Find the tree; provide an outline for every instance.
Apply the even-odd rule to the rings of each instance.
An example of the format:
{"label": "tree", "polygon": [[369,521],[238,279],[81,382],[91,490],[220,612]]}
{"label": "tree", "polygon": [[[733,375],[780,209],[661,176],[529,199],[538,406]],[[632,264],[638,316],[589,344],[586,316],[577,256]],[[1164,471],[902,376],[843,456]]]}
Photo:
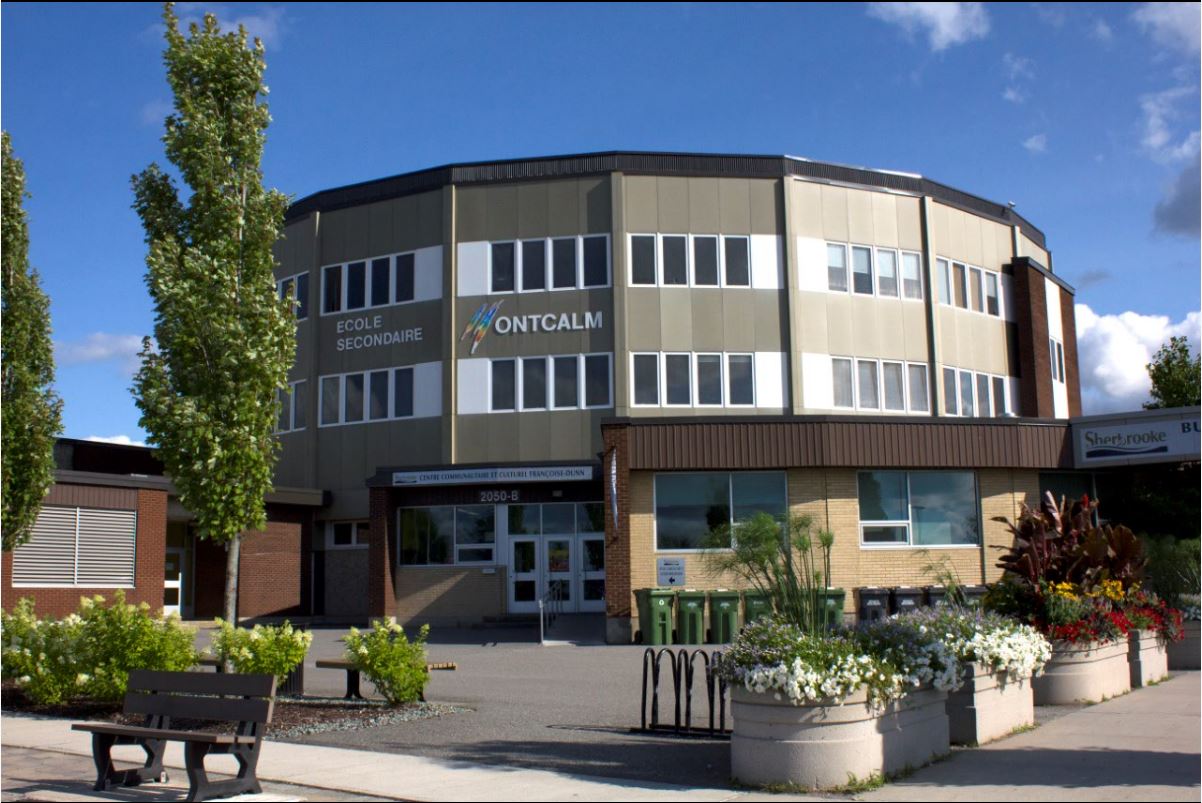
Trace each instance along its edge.
{"label": "tree", "polygon": [[224,617],[235,622],[240,534],[265,527],[265,495],[271,488],[277,446],[273,432],[278,410],[277,390],[286,387],[287,372],[294,359],[294,319],[290,303],[277,298],[272,247],[279,237],[288,200],[282,193],[263,188],[260,161],[270,116],[263,100],[264,48],[258,39],[248,48],[246,30],[223,34],[213,14],[182,35],[171,2],[165,5],[167,79],[174,93],[174,111],[165,121],[165,152],[191,193],[182,201],[174,180],[154,164],[132,179],[136,210],[147,233],[147,284],[155,306],[155,339],[145,338],[134,388],[142,424],[179,493],[180,502],[195,515],[198,535],[227,545]]}
{"label": "tree", "polygon": [[1143,404],[1145,409],[1197,406],[1202,402],[1202,391],[1199,384],[1202,367],[1202,357],[1191,357],[1188,341],[1185,336],[1173,336],[1167,344],[1162,345],[1150,364],[1146,366],[1152,382],[1151,394],[1152,400]]}
{"label": "tree", "polygon": [[4,550],[10,550],[28,541],[39,510],[54,478],[54,441],[61,428],[61,401],[51,388],[54,377],[53,349],[50,334],[49,300],[41,288],[38,273],[28,265],[28,226],[23,204],[26,193],[23,163],[14,156],[10,136],[6,131],[2,135],[2,159],[0,227],[0,275],[3,336],[0,360],[2,377],[2,399],[0,403],[0,477],[2,481],[3,511],[0,532]]}

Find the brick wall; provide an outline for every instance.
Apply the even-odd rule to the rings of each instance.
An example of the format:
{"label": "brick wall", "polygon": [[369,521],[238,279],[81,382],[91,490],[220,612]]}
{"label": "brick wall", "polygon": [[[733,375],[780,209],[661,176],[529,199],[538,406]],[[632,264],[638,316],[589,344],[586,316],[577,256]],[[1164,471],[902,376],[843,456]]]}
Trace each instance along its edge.
{"label": "brick wall", "polygon": [[1060,293],[1062,326],[1064,335],[1065,369],[1068,394],[1069,416],[1076,417],[1082,415],[1080,379],[1078,363],[1078,349],[1075,322],[1075,297],[1063,288]]}
{"label": "brick wall", "polygon": [[389,488],[369,488],[369,533],[368,537],[369,551],[367,584],[368,614],[373,617],[395,616],[397,603],[396,558],[392,553],[394,541],[391,531],[391,523],[395,518],[395,504],[391,502]]}
{"label": "brick wall", "polygon": [[[157,611],[163,606],[166,530],[167,492],[159,490],[138,489],[136,493],[137,519],[136,531],[135,586],[131,589],[123,589],[128,602],[138,604],[145,602]],[[12,588],[13,554],[7,550],[3,555],[2,571],[3,577],[0,587],[0,602],[7,611],[22,597],[32,597],[35,601],[35,609],[40,615],[61,617],[78,609],[80,597],[99,594],[110,600],[116,589],[106,588],[62,587],[56,588]],[[56,499],[65,499],[74,494],[86,494],[88,489],[76,486],[60,486],[55,489]],[[127,489],[115,489],[123,493]]]}
{"label": "brick wall", "polygon": [[[605,427],[603,431],[604,448],[601,473],[604,487],[604,508],[606,536],[606,616],[611,619],[625,619],[632,615],[633,598],[632,589],[640,587],[632,572],[632,510],[641,510],[631,501],[631,476],[629,470],[629,430],[625,427]],[[616,450],[617,479],[616,484],[618,500],[617,510],[618,522],[614,522],[614,510],[610,474],[611,468],[610,459]]]}
{"label": "brick wall", "polygon": [[1054,417],[1054,407],[1049,348],[1049,327],[1047,315],[1046,283],[1042,273],[1021,259],[1014,262],[1013,301],[1015,307],[1016,329],[1018,340],[1020,403],[1017,414],[1026,417]]}
{"label": "brick wall", "polygon": [[307,553],[304,547],[304,531],[306,526],[307,510],[269,507],[266,530],[245,533],[241,541],[239,560],[239,581],[238,614],[240,618],[275,617],[308,613],[302,606],[302,598],[306,596],[304,579],[308,576]]}

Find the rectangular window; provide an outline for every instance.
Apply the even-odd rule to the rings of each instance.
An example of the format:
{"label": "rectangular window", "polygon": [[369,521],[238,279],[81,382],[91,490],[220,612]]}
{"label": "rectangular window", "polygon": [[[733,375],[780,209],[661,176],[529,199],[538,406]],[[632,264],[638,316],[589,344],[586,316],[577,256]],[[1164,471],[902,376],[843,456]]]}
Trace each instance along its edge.
{"label": "rectangular window", "polygon": [[339,312],[342,308],[342,299],[341,266],[324,267],[323,274],[323,313]]}
{"label": "rectangular window", "polygon": [[696,356],[698,397],[698,404],[720,406],[723,401],[722,354],[701,354]]}
{"label": "rectangular window", "polygon": [[910,412],[928,413],[930,409],[929,402],[927,366],[920,364],[908,364],[907,369],[909,404]]}
{"label": "rectangular window", "polygon": [[972,417],[976,415],[974,408],[974,397],[973,374],[967,371],[959,371],[959,377],[960,399],[960,412],[962,416],[968,417]]}
{"label": "rectangular window", "polygon": [[390,281],[392,272],[389,258],[372,259],[371,266],[371,306],[388,305],[391,301],[391,290]]}
{"label": "rectangular window", "polygon": [[608,254],[608,245],[606,236],[591,236],[582,238],[583,248],[583,287],[595,287],[604,286],[609,283]]}
{"label": "rectangular window", "polygon": [[1056,340],[1049,338],[1049,350],[1051,370],[1051,378],[1055,381],[1059,381],[1058,365],[1056,357]]}
{"label": "rectangular window", "polygon": [[577,284],[577,243],[576,238],[571,238],[552,240],[552,285],[553,289],[575,288]]}
{"label": "rectangular window", "polygon": [[483,563],[492,562],[494,557],[493,545],[495,544],[495,508],[492,504],[455,507],[455,563]]}
{"label": "rectangular window", "polygon": [[277,392],[277,403],[279,406],[276,430],[278,432],[289,432],[292,428],[292,400],[290,390],[280,389]]}
{"label": "rectangular window", "polygon": [[659,369],[658,354],[634,354],[633,359],[634,405],[659,405]]}
{"label": "rectangular window", "polygon": [[653,285],[657,284],[656,267],[656,237],[652,235],[631,235],[631,284],[636,285]]}
{"label": "rectangular window", "polygon": [[654,484],[656,544],[657,550],[690,550],[729,545],[730,529],[735,522],[747,519],[758,512],[765,512],[780,520],[786,518],[788,509],[786,481],[784,472],[751,472],[727,473],[716,472],[689,474],[658,474]]}
{"label": "rectangular window", "polygon": [[750,286],[750,271],[749,240],[745,237],[723,237],[724,250],[725,282],[726,286]]}
{"label": "rectangular window", "polygon": [[952,305],[954,300],[951,289],[951,279],[950,266],[948,261],[943,259],[937,259],[937,272],[940,290],[939,299],[942,303]]}
{"label": "rectangular window", "polygon": [[515,288],[515,244],[511,242],[500,242],[491,244],[491,292],[495,293],[506,292],[512,292]]}
{"label": "rectangular window", "polygon": [[292,391],[291,395],[292,401],[293,413],[292,430],[299,430],[307,428],[308,408],[307,381],[300,381],[292,384]]}
{"label": "rectangular window", "polygon": [[875,360],[857,360],[858,407],[862,409],[879,409],[878,376],[878,366]]}
{"label": "rectangular window", "polygon": [[665,235],[661,237],[663,256],[662,260],[663,270],[663,285],[687,285],[688,281],[687,258],[687,237],[680,235]]}
{"label": "rectangular window", "polygon": [[340,423],[340,392],[341,376],[322,377],[321,418],[320,422],[322,426]]}
{"label": "rectangular window", "polygon": [[832,362],[833,376],[833,406],[837,408],[855,408],[853,381],[853,371],[852,360],[843,358],[833,358]]}
{"label": "rectangular window", "polygon": [[863,471],[858,476],[859,508],[862,545],[907,545],[919,547],[940,546],[976,546],[981,542],[975,476],[970,472],[935,472]]}
{"label": "rectangular window", "polygon": [[455,507],[444,506],[427,508],[402,508],[398,510],[399,557],[401,565],[437,565],[453,563],[454,556]]}
{"label": "rectangular window", "polygon": [[944,411],[946,415],[955,416],[959,415],[959,408],[958,404],[959,398],[957,384],[957,374],[954,368],[942,368],[944,398]]}
{"label": "rectangular window", "polygon": [[496,411],[511,411],[516,409],[516,393],[515,360],[511,359],[495,360],[491,362],[491,410]]}
{"label": "rectangular window", "polygon": [[30,539],[13,552],[12,582],[17,586],[133,587],[135,583],[137,513],[132,510],[95,509],[44,505],[39,511],[31,530]]}
{"label": "rectangular window", "polygon": [[364,374],[350,374],[345,377],[344,388],[344,400],[343,423],[361,421],[364,417]]}
{"label": "rectangular window", "polygon": [[393,377],[394,382],[393,395],[393,415],[398,418],[405,418],[414,416],[414,370],[410,367],[395,369]]}
{"label": "rectangular window", "polygon": [[982,273],[980,269],[974,267],[969,269],[970,281],[970,291],[971,307],[973,311],[980,312],[984,310],[983,299],[983,290]]}
{"label": "rectangular window", "polygon": [[374,420],[386,419],[389,415],[388,395],[389,391],[389,371],[374,371],[369,374],[369,397],[370,401],[368,413],[369,419]]}
{"label": "rectangular window", "polygon": [[691,356],[687,354],[664,354],[666,405],[688,405],[692,404],[691,383]]}
{"label": "rectangular window", "polygon": [[985,417],[989,417],[992,407],[990,396],[990,379],[987,375],[981,374],[977,374],[975,378],[976,384],[976,412],[978,416]]}
{"label": "rectangular window", "polygon": [[985,277],[986,312],[990,315],[995,316],[1000,316],[999,281],[998,273],[986,272]]}
{"label": "rectangular window", "polygon": [[967,285],[966,266],[960,263],[953,263],[953,290],[955,306],[962,308],[967,308]]}
{"label": "rectangular window", "polygon": [[842,245],[827,244],[828,290],[838,292],[847,292],[848,288],[846,256],[846,247]]}
{"label": "rectangular window", "polygon": [[364,548],[368,546],[369,523],[365,521],[359,522],[327,522],[325,526],[326,542],[326,549],[351,549]]}
{"label": "rectangular window", "polygon": [[521,243],[522,251],[521,257],[522,291],[546,290],[546,240],[534,240]]}
{"label": "rectangular window", "polygon": [[578,406],[579,387],[578,374],[579,359],[574,356],[552,357],[554,369],[554,408],[573,408]]}
{"label": "rectangular window", "polygon": [[754,388],[753,355],[728,355],[727,367],[728,375],[728,404],[736,406],[750,406],[754,404]]}
{"label": "rectangular window", "polygon": [[695,286],[717,286],[719,282],[718,259],[718,239],[714,236],[693,236],[693,265],[694,275],[693,282]]}
{"label": "rectangular window", "polygon": [[897,260],[896,251],[878,249],[876,253],[878,273],[878,291],[881,296],[898,297]]}
{"label": "rectangular window", "polygon": [[993,393],[993,415],[996,417],[1002,417],[1008,415],[1009,411],[1009,406],[1007,403],[1006,382],[1004,377],[992,377]]}
{"label": "rectangular window", "polygon": [[522,410],[545,409],[547,404],[547,373],[546,358],[525,358],[521,359],[522,371]]}
{"label": "rectangular window", "polygon": [[302,320],[308,318],[309,304],[309,273],[304,273],[296,276],[296,284],[297,318]]}
{"label": "rectangular window", "polygon": [[904,384],[905,378],[904,366],[900,363],[882,361],[881,365],[884,406],[884,410],[905,412],[906,408],[906,401]]}
{"label": "rectangular window", "polygon": [[852,246],[853,290],[858,294],[873,295],[872,259],[872,252],[870,248]]}
{"label": "rectangular window", "polygon": [[597,355],[585,355],[584,360],[585,384],[585,407],[607,407],[612,406],[610,358],[606,353]]}
{"label": "rectangular window", "polygon": [[1066,375],[1064,353],[1063,344],[1058,341],[1056,343],[1056,356],[1059,372],[1059,378],[1061,382],[1066,382]]}
{"label": "rectangular window", "polygon": [[922,300],[924,296],[923,291],[923,282],[921,272],[921,260],[919,254],[903,252],[901,256],[902,290],[905,299]]}
{"label": "rectangular window", "polygon": [[360,309],[366,306],[366,262],[356,262],[346,265],[346,309],[351,310]]}
{"label": "rectangular window", "polygon": [[397,256],[395,262],[395,302],[400,303],[413,301],[415,297],[415,255],[410,253]]}

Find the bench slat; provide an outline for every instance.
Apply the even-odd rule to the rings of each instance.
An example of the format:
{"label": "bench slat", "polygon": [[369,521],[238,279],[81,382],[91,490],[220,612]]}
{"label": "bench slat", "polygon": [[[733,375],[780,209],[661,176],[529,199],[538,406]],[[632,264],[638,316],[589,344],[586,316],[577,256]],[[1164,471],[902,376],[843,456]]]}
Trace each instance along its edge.
{"label": "bench slat", "polygon": [[273,702],[269,699],[246,699],[191,697],[168,694],[147,694],[131,691],[126,694],[124,713],[148,715],[163,715],[175,718],[268,723],[271,719]]}
{"label": "bench slat", "polygon": [[255,737],[230,734],[220,734],[148,728],[107,723],[74,723],[71,730],[147,739],[160,739],[173,741],[196,742],[215,744],[252,744],[256,741]]}
{"label": "bench slat", "polygon": [[275,679],[273,675],[199,672],[172,672],[145,670],[131,670],[127,689],[134,691],[148,691],[258,697],[272,697],[275,689]]}
{"label": "bench slat", "polygon": [[[317,668],[349,670],[353,668],[351,662],[343,659],[322,659],[315,662]],[[437,663],[428,663],[426,666],[427,671],[440,670],[457,670],[457,664],[454,662],[441,662]]]}

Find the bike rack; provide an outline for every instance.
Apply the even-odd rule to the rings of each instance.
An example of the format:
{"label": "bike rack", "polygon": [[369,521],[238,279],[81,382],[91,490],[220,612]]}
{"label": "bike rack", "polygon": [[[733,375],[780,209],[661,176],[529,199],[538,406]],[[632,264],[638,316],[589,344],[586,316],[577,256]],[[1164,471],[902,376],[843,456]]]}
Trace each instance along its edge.
{"label": "bike rack", "polygon": [[[670,732],[674,735],[724,737],[731,733],[726,723],[727,698],[728,686],[717,674],[722,652],[681,649],[676,652],[666,647],[659,648],[649,647],[642,653],[643,673],[640,731]],[[660,722],[660,695],[661,663],[666,657],[670,665],[674,703],[674,716],[672,725]],[[693,726],[693,691],[697,668],[696,662],[700,658],[704,671],[704,683],[709,723],[705,726]]]}

